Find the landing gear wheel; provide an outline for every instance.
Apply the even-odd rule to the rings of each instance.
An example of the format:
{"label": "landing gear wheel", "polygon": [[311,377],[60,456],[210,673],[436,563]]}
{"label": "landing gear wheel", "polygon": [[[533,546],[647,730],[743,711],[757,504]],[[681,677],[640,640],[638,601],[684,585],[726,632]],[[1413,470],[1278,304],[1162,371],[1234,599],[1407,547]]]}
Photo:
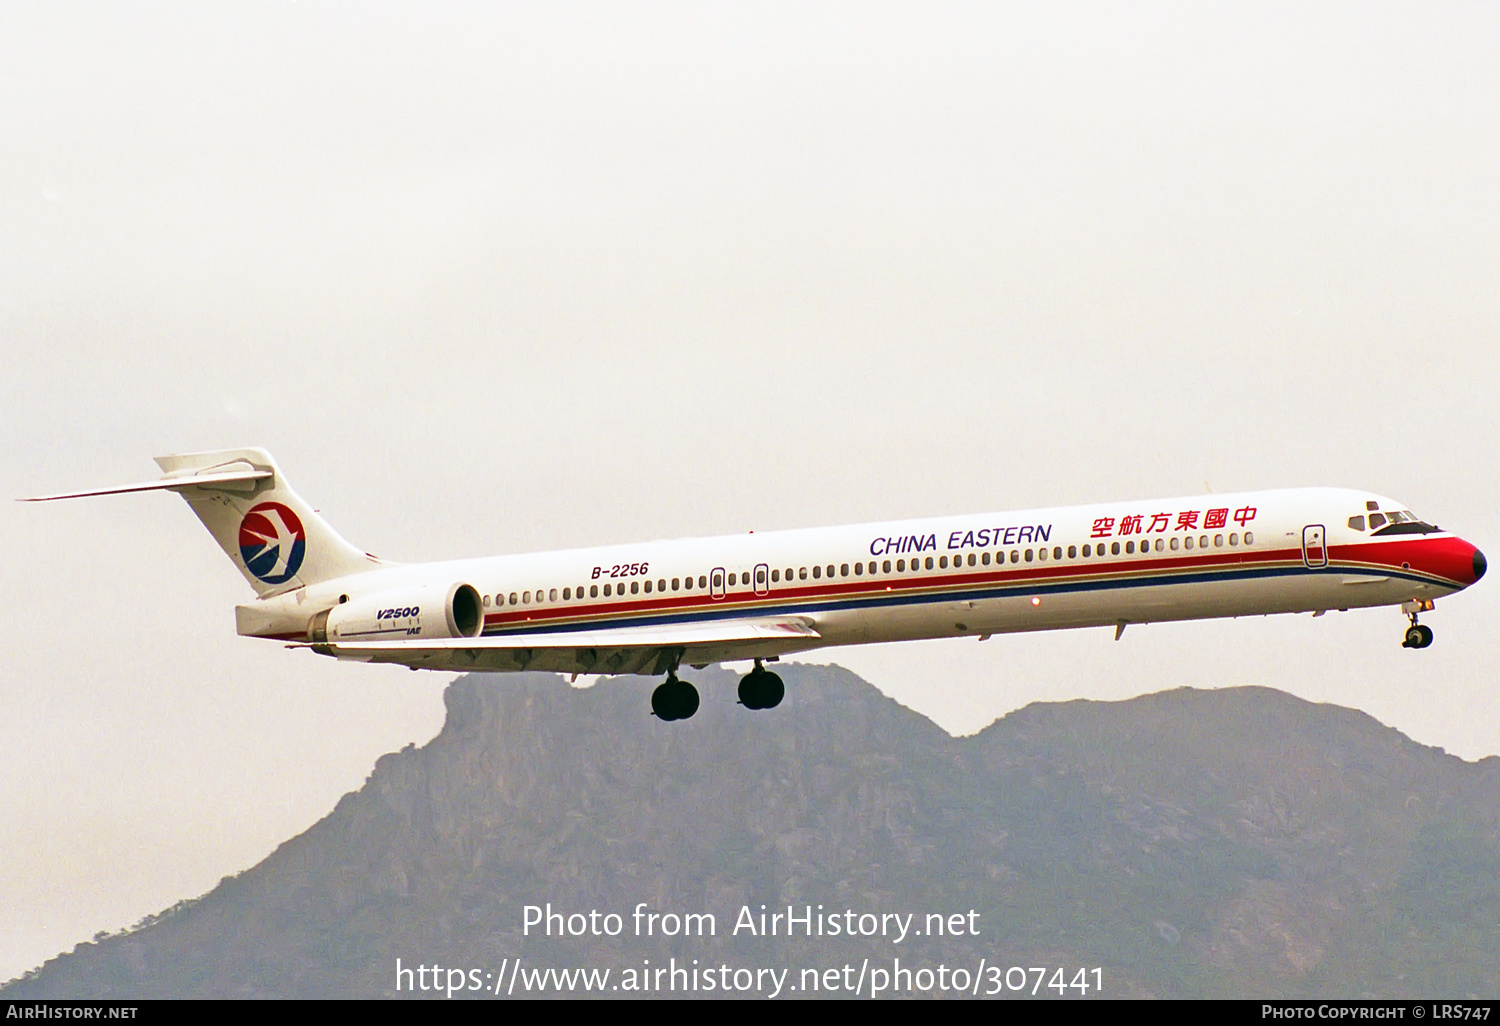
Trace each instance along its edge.
{"label": "landing gear wheel", "polygon": [[1414,649],[1423,649],[1431,645],[1434,636],[1431,628],[1420,624],[1413,624],[1406,630],[1403,647]]}
{"label": "landing gear wheel", "polygon": [[783,700],[785,693],[784,683],[778,675],[758,666],[739,681],[738,692],[740,701],[747,709],[758,710],[774,708]]}
{"label": "landing gear wheel", "polygon": [[699,709],[700,699],[697,689],[689,683],[680,680],[674,675],[670,675],[667,680],[653,691],[651,701],[653,714],[664,721],[672,721],[690,718]]}

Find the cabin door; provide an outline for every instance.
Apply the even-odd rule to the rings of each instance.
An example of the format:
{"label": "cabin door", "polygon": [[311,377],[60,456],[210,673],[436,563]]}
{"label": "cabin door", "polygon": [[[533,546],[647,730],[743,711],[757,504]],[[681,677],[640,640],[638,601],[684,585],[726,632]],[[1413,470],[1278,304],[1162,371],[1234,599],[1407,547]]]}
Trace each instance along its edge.
{"label": "cabin door", "polygon": [[1326,567],[1328,563],[1324,525],[1309,525],[1304,528],[1302,542],[1302,552],[1305,565],[1310,568],[1317,568]]}

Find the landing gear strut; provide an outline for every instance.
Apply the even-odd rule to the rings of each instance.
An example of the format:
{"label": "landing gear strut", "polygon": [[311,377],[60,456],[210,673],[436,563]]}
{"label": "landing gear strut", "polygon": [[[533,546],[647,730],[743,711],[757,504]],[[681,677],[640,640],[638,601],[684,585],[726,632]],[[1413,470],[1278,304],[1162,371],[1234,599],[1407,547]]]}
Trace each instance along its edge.
{"label": "landing gear strut", "polygon": [[1402,647],[1413,649],[1422,649],[1427,647],[1433,642],[1433,631],[1428,627],[1418,623],[1418,613],[1424,609],[1429,610],[1433,607],[1430,601],[1404,605],[1403,610],[1407,612],[1410,625],[1406,631]]}
{"label": "landing gear strut", "polygon": [[669,671],[667,680],[653,691],[651,701],[653,714],[665,722],[691,718],[699,708],[700,698],[697,690],[693,685],[677,678],[675,670]]}
{"label": "landing gear strut", "polygon": [[742,678],[738,687],[739,700],[746,708],[754,710],[770,709],[779,705],[785,694],[784,684],[778,675],[763,668],[761,660],[757,659],[753,670]]}

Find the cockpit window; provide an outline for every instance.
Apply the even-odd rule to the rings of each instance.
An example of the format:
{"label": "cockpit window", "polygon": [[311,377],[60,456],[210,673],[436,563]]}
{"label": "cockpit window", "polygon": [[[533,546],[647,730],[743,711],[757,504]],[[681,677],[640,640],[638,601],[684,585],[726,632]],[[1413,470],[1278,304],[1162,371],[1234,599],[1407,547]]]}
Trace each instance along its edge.
{"label": "cockpit window", "polygon": [[[1390,523],[1374,533],[1381,535],[1429,534],[1441,531],[1440,527],[1420,521],[1411,511],[1401,511],[1388,514]],[[1374,515],[1371,519],[1372,530],[1376,525]]]}
{"label": "cockpit window", "polygon": [[1350,517],[1348,520],[1348,528],[1361,532],[1365,530],[1365,519],[1363,515]]}
{"label": "cockpit window", "polygon": [[1369,521],[1370,530],[1374,530],[1386,524],[1386,515],[1379,513],[1370,514]]}

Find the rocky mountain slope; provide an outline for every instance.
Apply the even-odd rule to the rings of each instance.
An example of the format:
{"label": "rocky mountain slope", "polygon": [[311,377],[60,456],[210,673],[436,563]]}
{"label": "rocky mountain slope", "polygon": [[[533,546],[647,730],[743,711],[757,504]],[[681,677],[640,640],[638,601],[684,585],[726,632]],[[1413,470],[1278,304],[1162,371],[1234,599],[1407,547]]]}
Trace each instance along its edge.
{"label": "rocky mountain slope", "polygon": [[[1500,993],[1500,758],[1471,764],[1418,744],[1355,710],[1313,705],[1269,689],[1175,690],[1125,702],[1030,705],[972,737],[955,739],[839,667],[784,666],[788,698],[777,711],[753,713],[733,704],[733,675],[715,668],[698,675],[704,707],[692,721],[664,724],[647,715],[650,681],[624,677],[581,691],[550,675],[463,676],[448,688],[446,726],[431,743],[380,758],[365,786],[262,863],[129,932],[80,946],[0,990],[4,997],[363,996],[407,995],[417,977],[398,978],[395,968],[439,964],[492,991],[512,968],[610,968],[612,985],[651,967],[787,969],[786,996],[807,993],[802,969],[962,967],[984,992],[1006,977],[987,967],[1064,969],[1069,983],[1102,981],[1104,996],[1462,996]],[[810,936],[761,937],[732,927],[764,905],[768,913],[915,913],[908,936]],[[619,936],[542,936],[524,926],[528,904],[559,912],[621,916]],[[641,903],[655,913],[712,913],[714,936],[637,935],[631,912]],[[945,916],[943,937],[923,929],[928,913]]]}

